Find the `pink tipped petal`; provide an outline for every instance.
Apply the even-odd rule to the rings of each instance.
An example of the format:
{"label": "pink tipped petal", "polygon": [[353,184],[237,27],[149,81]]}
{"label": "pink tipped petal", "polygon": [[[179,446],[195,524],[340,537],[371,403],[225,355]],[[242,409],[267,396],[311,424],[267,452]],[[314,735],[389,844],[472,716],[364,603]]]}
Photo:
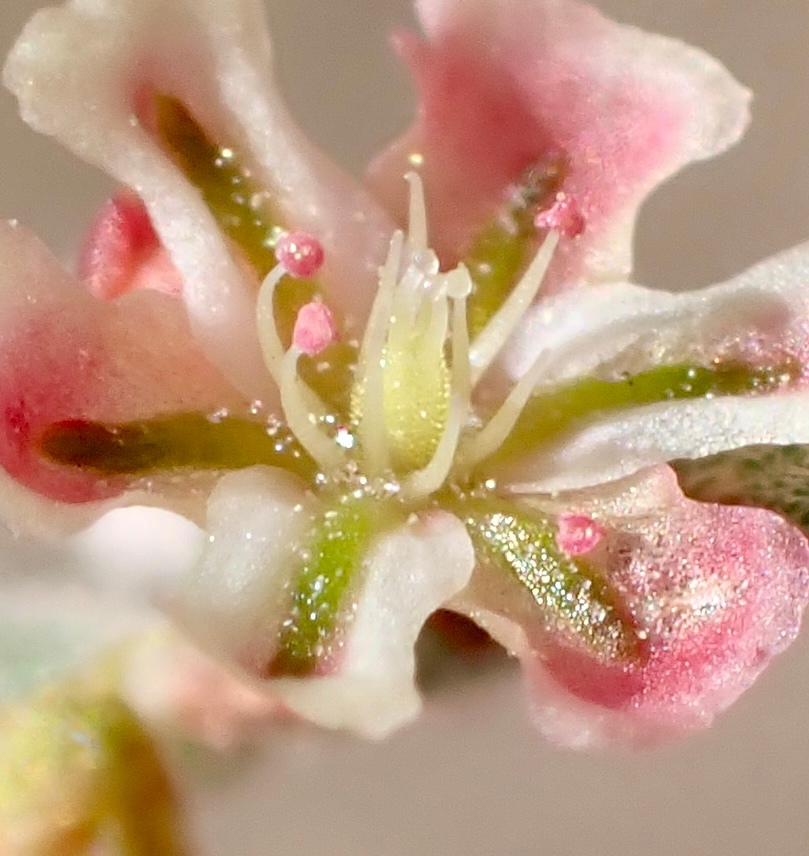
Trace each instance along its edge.
{"label": "pink tipped petal", "polygon": [[213,139],[238,148],[286,225],[318,234],[328,253],[330,300],[360,317],[365,309],[390,230],[388,219],[363,192],[312,148],[292,122],[271,85],[271,51],[258,0],[183,0],[169,4],[158,0],[70,0],[63,7],[40,10],[28,24],[5,66],[4,82],[18,98],[23,116],[35,129],[57,137],[80,156],[104,169],[142,198],[155,229],[183,280],[182,294],[195,331],[207,355],[248,399],[264,397],[269,389],[254,324],[255,282],[246,274],[195,187],[188,182],[144,124],[143,94],[156,93],[178,98]]}
{"label": "pink tipped petal", "polygon": [[239,744],[265,730],[272,721],[284,715],[285,707],[269,694],[242,681],[224,666],[170,632],[151,634],[134,645],[127,659],[122,680],[122,697],[148,726],[151,732],[160,731],[175,737],[194,740],[219,751],[231,750]]}
{"label": "pink tipped petal", "polygon": [[[97,301],[76,281],[71,279],[33,236],[21,228],[6,224],[0,227],[0,354],[0,465],[15,482],[60,504],[93,503],[118,497],[130,483],[119,477],[103,478],[92,471],[53,463],[44,456],[39,445],[43,432],[55,423],[70,420],[115,423],[180,411],[209,411],[222,406],[240,406],[241,399],[204,358],[190,332],[181,304],[166,295],[143,291],[110,303]],[[3,504],[14,519],[19,490],[12,486]],[[27,511],[35,511],[39,504],[26,502]],[[138,493],[139,501],[149,501],[145,492]],[[34,519],[29,522],[38,527],[43,522]]]}
{"label": "pink tipped petal", "polygon": [[131,291],[143,288],[149,288],[177,296],[182,292],[182,281],[179,273],[171,262],[151,224],[147,210],[139,198],[126,189],[106,203],[99,212],[91,226],[80,254],[78,275],[93,294],[103,299],[113,299]]}
{"label": "pink tipped petal", "polygon": [[[638,659],[613,662],[550,638],[538,615],[533,621],[514,592],[510,610],[501,588],[498,605],[484,593],[497,590],[491,571],[480,569],[475,576],[487,575],[488,581],[471,582],[465,609],[521,658],[531,695],[532,710],[539,730],[557,743],[578,748],[615,743],[648,744],[706,726],[750,687],[771,659],[795,639],[809,596],[809,542],[796,528],[768,510],[703,504],[684,498],[667,468],[660,468],[616,497],[590,496],[581,510],[601,515],[605,538],[587,559],[616,592],[634,624],[640,643]],[[637,492],[653,494],[660,505],[654,510],[637,506]],[[560,506],[577,498],[559,496]]]}
{"label": "pink tipped petal", "polygon": [[416,163],[424,176],[432,229],[445,262],[463,255],[478,232],[491,219],[510,186],[517,185],[528,168],[548,169],[563,164],[562,191],[576,198],[588,230],[578,242],[561,244],[544,293],[584,280],[618,279],[627,275],[631,266],[631,236],[638,207],[653,188],[687,163],[715,155],[736,141],[747,125],[749,96],[713,58],[678,42],[610,22],[592,7],[568,0],[470,0],[422,0],[416,4],[428,42],[404,35],[397,42],[416,79],[421,109],[415,125],[371,166],[370,178],[380,197],[403,219],[406,202],[399,177]]}

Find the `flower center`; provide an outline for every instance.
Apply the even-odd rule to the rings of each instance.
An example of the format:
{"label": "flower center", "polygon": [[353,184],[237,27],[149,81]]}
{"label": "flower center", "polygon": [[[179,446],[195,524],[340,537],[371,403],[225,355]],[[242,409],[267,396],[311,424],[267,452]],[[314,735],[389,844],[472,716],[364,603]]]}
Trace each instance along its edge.
{"label": "flower center", "polygon": [[[262,190],[238,147],[214,143],[182,103],[156,93],[139,112],[142,121],[201,194],[235,251],[264,281],[257,302],[258,329],[267,366],[282,393],[283,421],[257,401],[238,409],[199,413],[160,414],[133,422],[111,424],[89,421],[78,411],[45,428],[35,442],[41,454],[55,464],[131,481],[181,469],[236,469],[260,463],[292,471],[319,490],[331,486],[418,501],[448,485],[490,488],[485,473],[608,411],[679,398],[724,395],[757,395],[789,385],[800,369],[788,357],[760,367],[725,354],[703,362],[660,365],[637,374],[585,378],[559,386],[542,386],[543,354],[492,412],[474,390],[535,298],[560,237],[575,238],[585,224],[574,199],[561,190],[568,166],[564,153],[551,154],[528,170],[507,193],[458,266],[443,272],[427,242],[427,224],[420,180],[412,175],[409,233],[394,235],[363,342],[339,341],[339,324],[320,300],[315,276],[323,259],[320,243],[309,235],[285,232],[274,208],[272,188]],[[16,420],[15,437],[23,433]]]}
{"label": "flower center", "polygon": [[[484,457],[516,421],[532,389],[531,376],[518,385],[489,423],[481,428],[472,403],[472,392],[537,295],[560,234],[550,230],[538,254],[503,304],[470,344],[466,304],[475,284],[464,263],[442,272],[436,254],[428,247],[426,210],[421,179],[412,173],[407,176],[411,191],[408,235],[397,231],[379,275],[379,286],[359,352],[351,395],[350,425],[336,429],[328,407],[295,371],[299,354],[310,353],[295,340],[285,352],[275,324],[274,293],[282,278],[299,274],[279,253],[279,263],[265,280],[258,298],[258,327],[267,366],[281,389],[285,418],[296,437],[329,477],[340,474],[350,462],[366,479],[395,481],[402,499],[421,500],[445,486],[457,462],[467,469]],[[317,314],[312,306],[302,308],[296,327],[303,339],[310,339],[309,318]],[[319,339],[323,348],[334,339],[327,334]],[[293,239],[301,244],[315,239],[298,235]],[[313,249],[309,254],[323,256]]]}

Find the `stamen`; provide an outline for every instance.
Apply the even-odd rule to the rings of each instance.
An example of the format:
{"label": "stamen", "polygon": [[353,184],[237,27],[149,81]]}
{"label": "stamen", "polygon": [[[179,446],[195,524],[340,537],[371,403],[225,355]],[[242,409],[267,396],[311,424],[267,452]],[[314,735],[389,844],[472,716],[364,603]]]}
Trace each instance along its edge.
{"label": "stamen", "polygon": [[379,288],[373,304],[358,358],[357,380],[354,394],[357,399],[352,404],[358,422],[358,437],[368,475],[380,475],[389,465],[389,451],[387,446],[383,404],[384,396],[384,351],[387,333],[394,302],[405,236],[398,230],[393,236],[386,262],[379,272]]}
{"label": "stamen", "polygon": [[575,199],[564,192],[558,192],[554,204],[549,208],[539,213],[533,223],[539,229],[545,229],[556,232],[569,239],[577,237],[585,230],[585,220]]}
{"label": "stamen", "polygon": [[589,553],[600,543],[605,533],[604,527],[597,521],[585,515],[566,513],[559,516],[557,520],[557,533],[556,538],[558,546],[569,556],[576,557]]}
{"label": "stamen", "polygon": [[531,263],[520,281],[471,346],[469,359],[472,373],[472,383],[474,387],[492,363],[515,329],[538,293],[549,266],[560,237],[558,232],[552,231],[546,237],[539,251]]}
{"label": "stamen", "polygon": [[468,408],[458,397],[452,397],[449,416],[440,440],[430,461],[425,467],[410,474],[403,482],[401,488],[401,497],[410,500],[422,498],[435,492],[443,485],[453,466],[455,452]]}
{"label": "stamen", "polygon": [[301,232],[292,232],[284,235],[277,241],[275,250],[278,263],[265,278],[258,293],[256,309],[258,337],[267,369],[279,387],[285,351],[277,327],[275,313],[275,297],[276,289],[286,275],[299,279],[309,277],[318,270],[322,264],[324,257],[323,247],[315,237]]}
{"label": "stamen", "polygon": [[410,188],[408,230],[408,239],[411,249],[416,252],[428,250],[428,240],[426,206],[424,195],[423,183],[420,176],[414,172],[409,172],[405,176]]}
{"label": "stamen", "polygon": [[462,451],[459,457],[459,469],[467,472],[499,449],[519,419],[527,402],[531,397],[538,382],[547,367],[548,353],[543,351],[528,371],[524,374],[513,388],[499,409],[486,425],[469,443]]}
{"label": "stamen", "polygon": [[[318,464],[324,472],[332,472],[346,463],[345,452],[336,442],[321,431],[318,426],[325,421],[326,413],[322,403],[308,386],[300,379],[297,369],[299,359],[305,352],[294,343],[284,356],[282,361],[279,386],[283,411],[288,426],[298,441]],[[312,407],[313,400],[321,406]]]}
{"label": "stamen", "polygon": [[467,299],[473,290],[473,283],[467,268],[462,264],[446,275],[447,294],[453,302],[452,341],[452,388],[455,395],[459,397],[468,409],[471,397],[472,386],[470,360],[470,346],[468,324]]}
{"label": "stamen", "polygon": [[323,264],[325,253],[322,245],[314,236],[301,232],[289,232],[279,238],[275,246],[275,254],[278,262],[286,271],[290,275],[298,279],[308,279],[315,275]]}
{"label": "stamen", "polygon": [[337,340],[337,330],[332,313],[326,305],[318,301],[314,301],[305,305],[300,309],[294,326],[292,339],[293,345],[306,355],[312,357],[321,353],[331,344]]}
{"label": "stamen", "polygon": [[278,264],[270,272],[264,280],[258,294],[256,308],[257,328],[260,345],[265,363],[269,372],[280,387],[281,366],[284,358],[284,348],[277,330],[274,308],[274,298],[277,287],[288,272],[284,265]]}

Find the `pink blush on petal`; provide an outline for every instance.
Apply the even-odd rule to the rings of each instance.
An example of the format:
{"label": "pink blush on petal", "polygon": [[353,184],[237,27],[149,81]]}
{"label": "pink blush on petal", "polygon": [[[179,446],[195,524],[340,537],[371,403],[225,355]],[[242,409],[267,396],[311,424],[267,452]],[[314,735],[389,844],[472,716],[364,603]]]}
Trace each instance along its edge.
{"label": "pink blush on petal", "polygon": [[[679,92],[671,95],[627,71],[625,79],[600,79],[597,67],[582,54],[560,55],[550,43],[503,45],[484,55],[456,34],[443,33],[427,44],[409,34],[397,36],[397,47],[414,73],[421,105],[416,125],[371,167],[370,178],[390,207],[404,220],[407,200],[394,176],[406,171],[408,159],[416,156],[424,180],[434,244],[445,265],[461,259],[507,197],[508,191],[522,182],[526,171],[552,161],[563,169],[559,191],[577,202],[576,226],[566,217],[566,232],[575,237],[586,221],[587,231],[578,242],[562,241],[542,292],[547,295],[575,282],[586,270],[617,275],[628,271],[630,260],[627,220],[650,188],[671,170],[671,164],[683,148],[683,136],[689,124],[688,106]],[[616,245],[612,229],[622,231]]]}
{"label": "pink blush on petal", "polygon": [[[96,348],[77,349],[69,346],[71,337],[65,335],[65,320],[54,316],[48,324],[41,318],[35,328],[20,331],[4,347],[4,353],[29,353],[32,359],[26,361],[8,361],[0,367],[0,400],[2,408],[2,423],[0,427],[0,465],[16,480],[30,489],[56,500],[69,503],[82,503],[112,497],[124,489],[121,479],[99,479],[96,475],[73,468],[60,467],[43,457],[38,445],[44,431],[67,414],[80,411],[82,397],[91,391],[96,370],[92,353]],[[65,348],[55,348],[58,342],[64,342]]]}
{"label": "pink blush on petal", "polygon": [[802,533],[777,515],[764,509],[712,505],[685,500],[668,515],[618,535],[608,531],[600,551],[606,565],[600,570],[618,591],[644,636],[644,648],[640,662],[605,664],[586,654],[556,644],[524,657],[538,717],[549,701],[541,696],[554,682],[578,700],[592,705],[592,718],[599,719],[608,711],[622,715],[624,732],[642,736],[703,728],[753,683],[772,657],[785,649],[796,636],[809,596],[809,545]]}
{"label": "pink blush on petal", "polygon": [[172,264],[153,227],[143,202],[132,191],[124,190],[103,205],[92,224],[82,249],[79,262],[79,276],[93,295],[105,299],[114,299],[130,291],[142,288],[150,288],[177,296],[182,292],[182,282],[179,274]]}

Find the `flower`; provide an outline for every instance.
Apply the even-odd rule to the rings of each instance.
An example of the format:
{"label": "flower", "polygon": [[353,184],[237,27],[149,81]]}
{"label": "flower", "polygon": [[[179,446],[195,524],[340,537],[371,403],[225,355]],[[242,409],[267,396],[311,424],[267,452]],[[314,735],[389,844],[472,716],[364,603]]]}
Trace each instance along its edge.
{"label": "flower", "polygon": [[[680,44],[608,22],[590,7],[561,0],[419,0],[427,41],[408,35],[396,39],[418,82],[422,106],[414,127],[375,162],[365,190],[337,170],[300,135],[268,80],[271,49],[254,0],[73,0],[34,16],[7,63],[5,75],[27,121],[111,173],[126,189],[100,213],[82,254],[81,283],[66,275],[21,227],[0,231],[4,321],[0,364],[2,509],[19,527],[79,526],[119,504],[156,504],[178,511],[203,526],[209,539],[193,575],[156,587],[159,604],[196,643],[301,715],[324,725],[380,737],[418,714],[413,645],[427,617],[438,608],[453,608],[479,624],[522,660],[538,729],[559,743],[648,742],[710,723],[794,637],[809,594],[806,498],[772,490],[805,460],[808,300],[802,290],[809,250],[801,247],[718,286],[677,296],[627,283],[634,215],[648,191],[684,164],[722,151],[739,137],[747,121],[747,95],[713,59]],[[764,456],[773,463],[731,483],[710,474],[749,471]]]}

